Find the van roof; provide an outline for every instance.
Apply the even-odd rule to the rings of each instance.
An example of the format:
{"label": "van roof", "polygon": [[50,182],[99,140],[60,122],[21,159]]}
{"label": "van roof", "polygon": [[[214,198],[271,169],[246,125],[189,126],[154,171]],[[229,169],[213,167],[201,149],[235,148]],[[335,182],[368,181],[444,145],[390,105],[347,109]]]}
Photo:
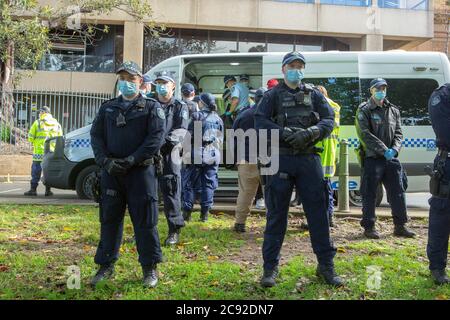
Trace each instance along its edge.
{"label": "van roof", "polygon": [[[310,52],[302,52],[308,61],[308,58],[313,58],[315,61],[323,59],[325,60],[334,57],[344,57],[356,59],[361,58],[368,62],[372,59],[382,63],[382,60],[388,60],[392,62],[392,60],[400,59],[404,62],[407,62],[403,59],[408,58],[412,61],[416,62],[419,60],[422,62],[435,62],[445,55],[440,52],[431,52],[425,51],[415,52],[399,50],[393,50],[389,51],[332,51]],[[282,58],[287,52],[258,52],[256,53],[222,53],[200,54],[192,54],[175,56],[167,59],[162,62],[168,62],[172,60],[181,59],[217,58],[234,57],[266,57],[279,58],[281,63]]]}

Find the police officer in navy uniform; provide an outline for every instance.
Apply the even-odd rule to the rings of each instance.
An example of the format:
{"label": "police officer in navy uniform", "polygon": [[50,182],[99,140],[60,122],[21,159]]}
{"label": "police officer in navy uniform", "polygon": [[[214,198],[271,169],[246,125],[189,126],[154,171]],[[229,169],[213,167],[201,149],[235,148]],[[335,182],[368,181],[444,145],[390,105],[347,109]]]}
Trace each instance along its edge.
{"label": "police officer in navy uniform", "polygon": [[[199,105],[200,111],[192,113],[192,120],[189,126],[191,141],[185,141],[191,144],[191,152],[186,152],[186,155],[191,157],[190,163],[186,165],[186,184],[183,196],[183,215],[186,221],[190,221],[195,198],[196,189],[200,186],[201,194],[201,199],[200,203],[201,207],[200,221],[205,222],[208,220],[209,211],[213,204],[214,193],[218,185],[218,169],[221,157],[220,152],[223,141],[224,123],[217,113],[217,107],[214,95],[207,93],[202,93],[199,97]],[[196,129],[196,123],[201,124],[201,131]],[[196,141],[201,141],[201,145],[196,146]],[[200,139],[195,136],[200,134]]]}
{"label": "police officer in navy uniform", "polygon": [[190,83],[184,83],[181,88],[182,98],[183,102],[188,106],[189,114],[189,119],[193,113],[199,111],[197,102],[194,101],[195,95],[195,90],[194,86]]}
{"label": "police officer in navy uniform", "polygon": [[142,75],[139,66],[133,62],[125,62],[117,71],[119,78],[118,84],[121,95],[117,98],[105,102],[100,108],[91,128],[91,142],[96,162],[101,168],[101,186],[100,213],[101,231],[100,240],[95,257],[95,261],[100,267],[90,284],[95,286],[98,281],[111,277],[114,272],[114,264],[118,258],[122,237],[125,210],[127,206],[134,229],[139,260],[142,266],[144,278],[144,286],[149,287],[156,286],[158,279],[156,268],[157,264],[162,261],[162,254],[157,227],[158,217],[157,194],[157,181],[154,164],[154,158],[164,141],[165,125],[165,114],[159,103],[155,100],[144,97],[139,90],[142,80]]}
{"label": "police officer in navy uniform", "polygon": [[355,124],[362,150],[362,173],[360,190],[363,204],[361,225],[364,229],[364,234],[367,238],[378,239],[381,237],[375,228],[376,217],[375,213],[377,189],[380,183],[384,184],[391,207],[394,225],[394,236],[411,238],[416,235],[405,226],[408,220],[405,197],[406,185],[406,175],[398,158],[403,138],[400,113],[399,109],[386,99],[387,89],[387,83],[382,77],[370,81],[370,99],[359,106],[357,111]]}
{"label": "police officer in navy uniform", "polygon": [[276,284],[281,249],[287,227],[289,204],[294,185],[304,197],[303,200],[304,210],[308,221],[312,246],[318,260],[317,275],[331,285],[338,286],[344,285],[342,279],[336,275],[333,261],[336,251],[331,239],[329,229],[329,218],[327,212],[326,185],[320,158],[314,146],[316,142],[329,135],[334,125],[334,112],[323,95],[316,89],[311,86],[301,83],[306,62],[304,56],[298,52],[292,52],[285,55],[282,62],[282,71],[284,75],[284,83],[278,85],[271,90],[267,91],[257,108],[255,116],[255,126],[257,130],[264,129],[268,130],[272,129],[279,130],[280,135],[279,148],[279,169],[277,173],[271,176],[265,176],[265,196],[267,211],[267,222],[264,237],[263,249],[264,273],[260,283],[264,287],[270,287]]}
{"label": "police officer in navy uniform", "polygon": [[436,283],[440,285],[449,283],[450,281],[446,273],[447,258],[449,241],[450,227],[450,161],[449,157],[450,145],[450,82],[434,90],[429,100],[429,112],[433,129],[437,137],[436,142],[439,151],[434,163],[434,169],[431,182],[431,189],[432,197],[429,201],[430,205],[428,238],[427,253],[430,263],[429,267],[432,277]]}
{"label": "police officer in navy uniform", "polygon": [[161,149],[161,154],[163,158],[163,170],[162,174],[159,178],[160,187],[163,195],[165,215],[168,223],[168,236],[165,241],[165,245],[176,245],[179,241],[179,236],[181,228],[185,225],[181,210],[181,159],[176,159],[172,158],[172,152],[179,143],[180,147],[188,127],[189,119],[189,113],[187,105],[182,101],[174,97],[175,85],[175,81],[168,73],[164,72],[155,79],[157,98],[165,112],[166,118],[166,131],[165,142]]}

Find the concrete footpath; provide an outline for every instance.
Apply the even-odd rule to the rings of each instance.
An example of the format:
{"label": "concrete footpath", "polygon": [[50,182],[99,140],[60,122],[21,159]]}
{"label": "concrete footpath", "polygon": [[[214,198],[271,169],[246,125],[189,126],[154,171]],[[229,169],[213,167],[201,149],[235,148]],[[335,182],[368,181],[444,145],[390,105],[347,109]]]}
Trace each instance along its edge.
{"label": "concrete footpath", "polygon": [[[68,190],[52,189],[55,195],[51,197],[44,197],[44,187],[40,184],[37,191],[39,195],[36,197],[27,197],[22,194],[29,189],[30,176],[10,176],[11,183],[7,183],[8,179],[7,176],[0,176],[0,204],[43,205],[98,205],[90,200],[79,200],[74,190]],[[423,218],[428,217],[428,213],[429,207],[427,201],[430,195],[426,194],[407,194],[408,213],[411,218]],[[217,202],[210,213],[218,213],[234,215],[235,211],[235,202]],[[342,212],[336,211],[336,217],[361,217],[361,207],[350,207],[350,212]],[[382,206],[377,208],[377,216],[381,218],[390,218],[391,216],[389,204],[384,200]],[[296,215],[304,215],[303,211],[299,208],[295,207],[290,207],[290,213]],[[251,214],[256,214],[265,215],[265,211],[253,209]],[[200,207],[197,203],[194,207],[195,210],[200,210]]]}

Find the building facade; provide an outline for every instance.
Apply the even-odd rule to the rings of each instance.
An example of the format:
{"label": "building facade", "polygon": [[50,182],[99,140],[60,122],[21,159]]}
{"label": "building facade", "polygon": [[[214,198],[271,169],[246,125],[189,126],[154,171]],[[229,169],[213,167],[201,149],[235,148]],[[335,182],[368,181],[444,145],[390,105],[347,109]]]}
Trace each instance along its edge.
{"label": "building facade", "polygon": [[409,50],[430,50],[429,44],[439,29],[435,27],[434,2],[443,0],[226,0],[152,0],[153,20],[167,28],[157,38],[145,31],[144,25],[135,22],[124,13],[118,11],[106,16],[82,16],[83,21],[95,21],[100,24],[100,29],[106,26],[110,32],[97,34],[93,42],[87,43],[85,39],[75,39],[55,41],[51,52],[46,55],[34,76],[21,83],[21,90],[64,90],[107,93],[113,91],[115,80],[114,69],[124,60],[135,60],[146,71],[159,62],[172,56],[181,54],[237,52],[278,51],[285,52],[293,50],[306,51],[320,51],[337,50],[344,51],[404,49]]}

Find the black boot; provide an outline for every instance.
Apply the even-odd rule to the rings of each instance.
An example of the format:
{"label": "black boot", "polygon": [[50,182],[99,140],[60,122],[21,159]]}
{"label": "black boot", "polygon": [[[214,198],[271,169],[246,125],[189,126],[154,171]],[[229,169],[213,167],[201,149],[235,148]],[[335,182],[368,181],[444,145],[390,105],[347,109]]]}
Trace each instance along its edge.
{"label": "black boot", "polygon": [[441,270],[431,270],[431,275],[436,285],[442,285],[450,283],[450,280],[447,275],[445,271],[445,269]]}
{"label": "black boot", "polygon": [[416,234],[408,229],[405,225],[396,225],[394,229],[394,235],[398,237],[413,238],[414,238]]}
{"label": "black boot", "polygon": [[272,287],[276,285],[276,281],[275,281],[278,275],[278,267],[273,268],[275,269],[268,270],[264,270],[263,276],[262,277],[260,281],[261,286],[264,287]]}
{"label": "black boot", "polygon": [[179,241],[180,230],[178,229],[175,231],[169,232],[168,236],[165,241],[165,246],[167,246],[176,245]]}
{"label": "black boot", "polygon": [[319,265],[318,266],[316,270],[316,275],[320,278],[324,280],[327,284],[338,287],[343,286],[344,284],[343,280],[337,275],[335,271],[333,266]]}
{"label": "black boot", "polygon": [[185,220],[187,222],[191,220],[191,211],[183,211],[183,216],[184,222]]}
{"label": "black boot", "polygon": [[55,195],[52,193],[54,192],[52,192],[50,187],[46,187],[45,195],[46,197],[51,196]]}
{"label": "black boot", "polygon": [[364,235],[366,237],[370,239],[380,239],[380,235],[377,230],[373,227],[369,228],[365,228]]}
{"label": "black boot", "polygon": [[234,227],[234,231],[240,233],[245,233],[246,231],[245,224],[241,224],[235,223]]}
{"label": "black boot", "polygon": [[36,187],[31,187],[30,190],[24,193],[25,196],[37,196],[37,194]]}
{"label": "black boot", "polygon": [[204,212],[201,212],[200,217],[200,221],[203,222],[207,222],[209,213],[208,211]]}
{"label": "black boot", "polygon": [[157,265],[155,263],[154,265],[146,266],[142,266],[143,274],[143,283],[144,287],[150,288],[154,288],[157,285],[158,281]]}
{"label": "black boot", "polygon": [[98,282],[103,280],[112,278],[112,277],[114,274],[114,264],[111,264],[107,265],[100,265],[100,267],[94,277],[92,278],[90,283],[92,287],[95,287]]}

